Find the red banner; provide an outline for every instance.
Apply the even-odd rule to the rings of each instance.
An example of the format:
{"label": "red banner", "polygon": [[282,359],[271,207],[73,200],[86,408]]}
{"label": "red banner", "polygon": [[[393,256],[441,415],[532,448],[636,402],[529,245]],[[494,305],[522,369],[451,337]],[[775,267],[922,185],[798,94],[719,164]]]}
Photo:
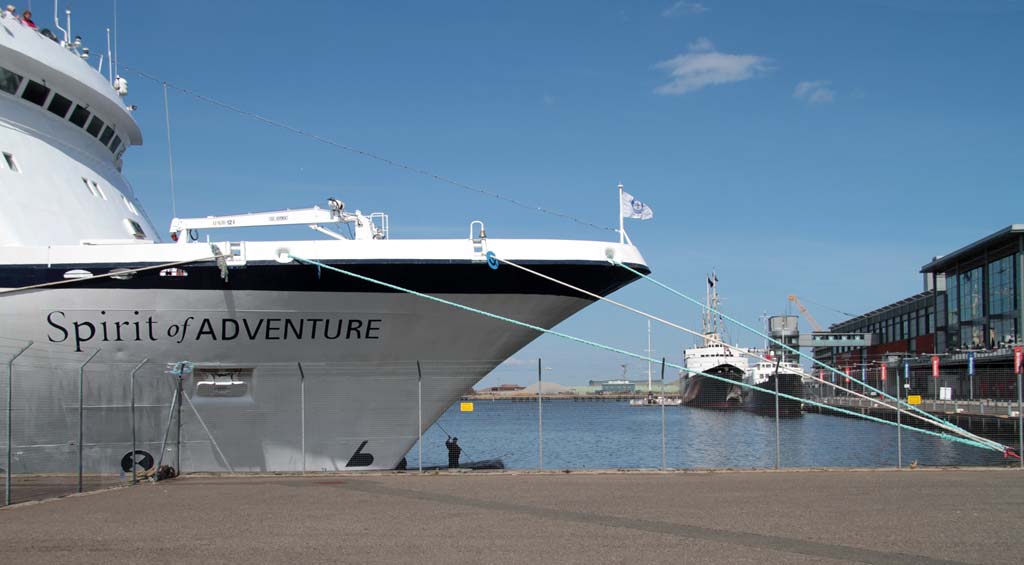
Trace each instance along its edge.
{"label": "red banner", "polygon": [[1014,372],[1017,374],[1024,374],[1024,347],[1020,346],[1016,346],[1014,349]]}
{"label": "red banner", "polygon": [[932,374],[933,378],[939,378],[940,374],[940,357],[936,355],[931,357],[932,369]]}
{"label": "red banner", "polygon": [[887,367],[885,364],[881,365],[881,377],[880,377],[882,382],[885,382],[887,378]]}

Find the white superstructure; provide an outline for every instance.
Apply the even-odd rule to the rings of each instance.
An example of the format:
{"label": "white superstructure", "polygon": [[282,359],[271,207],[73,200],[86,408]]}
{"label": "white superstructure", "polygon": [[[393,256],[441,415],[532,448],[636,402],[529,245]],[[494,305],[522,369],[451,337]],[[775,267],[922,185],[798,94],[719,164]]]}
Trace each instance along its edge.
{"label": "white superstructure", "polygon": [[[297,261],[296,256],[549,329],[592,302],[592,298],[516,269],[487,265],[489,252],[595,293],[607,295],[635,278],[609,262],[610,257],[647,272],[642,255],[630,244],[589,241],[487,239],[480,223],[462,240],[391,240],[385,215],[350,212],[333,200],[324,208],[211,218],[175,219],[170,228],[174,241],[165,244],[120,172],[126,147],[142,144],[142,134],[122,98],[127,86],[91,68],[75,45],[55,41],[10,19],[0,20],[0,318],[0,338],[33,341],[35,349],[95,355],[96,362],[195,363],[195,372],[182,377],[182,390],[209,440],[182,444],[184,470],[283,470],[394,467],[417,440],[419,408],[425,428],[486,373],[540,335],[530,330]],[[96,375],[89,380],[90,409],[106,416],[90,424],[89,433],[119,437],[118,441],[98,442],[84,452],[86,472],[115,472],[126,450],[123,437],[125,375]],[[210,228],[304,223],[322,234],[323,239],[294,241],[229,241]],[[61,468],[68,451],[39,435],[14,438],[17,456]],[[304,365],[301,458],[296,404],[284,404],[283,393],[298,394],[298,385],[280,378],[283,365],[293,370],[298,362]],[[23,408],[48,406],[56,396],[67,393],[43,378],[18,399]],[[416,361],[428,372],[439,367],[466,367],[457,374],[436,375],[417,406]],[[39,411],[40,430],[70,425],[64,414]],[[355,239],[344,238],[329,224],[353,222]],[[143,433],[142,446],[159,445],[159,428]]]}

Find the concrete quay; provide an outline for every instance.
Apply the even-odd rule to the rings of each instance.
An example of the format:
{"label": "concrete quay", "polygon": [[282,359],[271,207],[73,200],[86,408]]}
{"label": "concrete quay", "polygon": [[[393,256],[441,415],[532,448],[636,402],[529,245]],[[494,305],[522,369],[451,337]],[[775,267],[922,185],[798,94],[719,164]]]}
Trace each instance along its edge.
{"label": "concrete quay", "polygon": [[853,562],[876,563],[1019,563],[1024,549],[1024,472],[1004,469],[900,470],[656,472],[375,474],[254,476],[195,476],[43,502],[16,505],[0,511],[0,553],[8,563],[60,562],[228,562],[534,562],[585,563],[625,562],[764,563]]}
{"label": "concrete quay", "polygon": [[[1020,425],[1018,406],[1017,402],[983,400],[924,400],[916,407],[974,433],[1013,446],[1018,445]],[[895,402],[887,399],[869,400],[857,397],[841,397],[824,398],[819,401],[827,404],[896,422]],[[920,420],[906,416],[905,409],[902,419],[903,424],[931,429],[936,427],[924,423]],[[844,414],[816,406],[807,405],[804,410],[828,415],[845,416]]]}

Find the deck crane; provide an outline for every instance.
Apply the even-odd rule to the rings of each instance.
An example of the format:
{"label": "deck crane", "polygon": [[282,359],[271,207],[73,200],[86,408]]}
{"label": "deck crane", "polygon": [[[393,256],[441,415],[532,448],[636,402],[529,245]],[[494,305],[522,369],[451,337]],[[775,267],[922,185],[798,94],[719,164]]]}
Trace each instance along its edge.
{"label": "deck crane", "polygon": [[349,223],[354,225],[354,240],[373,239],[388,239],[388,219],[386,214],[376,213],[365,216],[357,209],[353,214],[344,210],[344,203],[334,198],[328,198],[328,208],[324,209],[318,206],[302,209],[220,216],[209,216],[202,218],[173,218],[170,227],[171,239],[178,243],[188,243],[195,240],[199,229],[211,229],[282,225],[306,225],[310,228],[336,239],[348,239],[321,224]]}
{"label": "deck crane", "polygon": [[788,296],[788,300],[794,303],[810,325],[814,332],[821,332],[823,331],[821,327],[805,306],[801,303],[796,295],[790,294]]}

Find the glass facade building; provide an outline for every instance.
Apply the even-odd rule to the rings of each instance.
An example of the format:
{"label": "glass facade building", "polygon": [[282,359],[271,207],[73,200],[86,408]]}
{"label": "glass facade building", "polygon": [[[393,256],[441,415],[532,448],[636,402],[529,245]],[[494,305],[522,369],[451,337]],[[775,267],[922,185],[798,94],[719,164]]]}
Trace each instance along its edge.
{"label": "glass facade building", "polygon": [[923,273],[937,283],[944,280],[946,292],[935,292],[935,307],[941,312],[936,329],[936,341],[937,353],[955,353],[961,351],[988,351],[1002,349],[1021,342],[1022,314],[1022,280],[1024,276],[1024,225],[1013,225],[945,256],[937,258],[922,268]]}
{"label": "glass facade building", "polygon": [[[1024,327],[1024,287],[1024,225],[1015,224],[949,254],[937,258],[920,269],[926,277],[926,290],[919,294],[881,308],[862,316],[833,325],[831,330],[841,332],[869,332],[875,334],[877,345],[868,354],[896,353],[917,354],[954,354],[967,351],[990,351],[1001,350],[1022,342],[1021,332]],[[853,352],[840,350],[839,354]]]}

